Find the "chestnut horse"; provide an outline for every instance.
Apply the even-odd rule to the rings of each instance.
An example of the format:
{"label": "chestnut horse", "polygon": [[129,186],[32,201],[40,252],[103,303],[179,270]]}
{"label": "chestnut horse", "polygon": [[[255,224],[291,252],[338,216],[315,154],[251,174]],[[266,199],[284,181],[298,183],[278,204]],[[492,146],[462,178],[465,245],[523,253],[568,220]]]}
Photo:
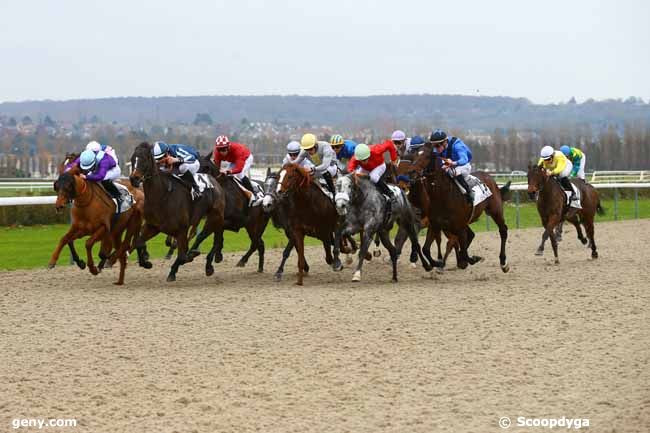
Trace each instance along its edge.
{"label": "chestnut horse", "polygon": [[550,238],[556,264],[559,263],[556,233],[555,228],[565,219],[570,222],[576,227],[578,238],[583,244],[588,244],[580,228],[580,224],[584,225],[591,250],[591,255],[593,259],[599,258],[594,238],[594,220],[596,212],[602,216],[605,212],[601,205],[598,194],[594,187],[580,179],[572,179],[572,183],[579,189],[582,209],[571,209],[567,203],[566,195],[559,181],[548,175],[546,170],[536,165],[528,165],[528,193],[531,198],[537,197],[537,209],[545,229],[539,250],[543,251],[544,238]]}
{"label": "chestnut horse", "polygon": [[326,253],[326,263],[332,265],[333,270],[338,271],[342,268],[337,249],[334,250],[334,257],[332,257],[331,250],[334,244],[334,234],[336,229],[338,217],[336,208],[332,201],[324,195],[320,188],[306,171],[296,164],[287,164],[280,173],[279,186],[279,194],[285,196],[279,200],[277,205],[281,208],[280,212],[286,217],[286,223],[289,234],[289,239],[293,241],[298,255],[298,266],[297,285],[303,285],[303,278],[305,271],[304,240],[305,236],[315,237],[323,242]]}
{"label": "chestnut horse", "polygon": [[458,239],[458,266],[462,269],[482,259],[477,256],[469,257],[468,250],[475,235],[469,225],[476,221],[484,211],[492,218],[498,227],[501,241],[499,257],[501,270],[507,273],[510,268],[506,256],[506,243],[509,229],[505,223],[503,208],[503,202],[506,198],[509,191],[509,184],[499,188],[493,178],[485,172],[474,172],[473,175],[483,182],[492,193],[489,198],[475,206],[467,202],[466,198],[449,175],[442,168],[442,160],[434,155],[431,142],[427,142],[414,164],[414,172],[419,174],[423,178],[430,202],[428,207],[424,210],[424,215],[428,217],[430,226],[433,230],[428,230],[426,246],[431,244],[435,228],[441,230],[452,235]]}
{"label": "chestnut horse", "polygon": [[[101,186],[97,182],[88,181],[81,177],[79,168],[75,166],[60,176],[55,183],[55,188],[57,192],[56,209],[61,210],[69,201],[73,203],[71,214],[72,224],[67,233],[62,237],[53,253],[48,265],[50,269],[54,268],[63,247],[68,245],[76,239],[86,236],[91,236],[86,242],[87,260],[88,269],[94,275],[98,274],[99,270],[94,264],[92,253],[93,244],[109,235],[110,239],[109,245],[115,246],[116,252],[114,256],[120,261],[120,269],[118,281],[114,284],[120,285],[124,284],[124,276],[127,263],[126,257],[133,238],[137,235],[141,222],[141,216],[134,207],[116,216],[116,205]],[[126,229],[126,235],[122,241],[122,235]]]}

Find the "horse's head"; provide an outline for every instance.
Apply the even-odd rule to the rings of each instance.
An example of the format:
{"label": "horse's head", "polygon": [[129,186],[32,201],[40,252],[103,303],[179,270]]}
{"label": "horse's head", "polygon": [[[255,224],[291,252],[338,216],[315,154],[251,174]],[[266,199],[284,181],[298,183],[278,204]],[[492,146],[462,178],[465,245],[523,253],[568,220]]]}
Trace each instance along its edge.
{"label": "horse's head", "polygon": [[431,159],[434,157],[433,152],[433,144],[430,142],[426,142],[422,147],[421,151],[420,151],[412,162],[412,170],[417,171],[419,175],[424,172],[427,168],[431,166]]}
{"label": "horse's head", "polygon": [[528,194],[531,199],[535,199],[535,198],[540,191],[542,191],[544,183],[545,183],[548,177],[546,170],[542,167],[535,164],[529,164],[527,173],[528,189]]}
{"label": "horse's head", "polygon": [[335,203],[338,214],[342,216],[348,213],[350,202],[356,182],[358,182],[357,178],[355,174],[349,174],[344,176],[339,176],[336,181],[336,188]]}
{"label": "horse's head", "polygon": [[65,158],[62,162],[58,167],[58,174],[60,175],[64,173],[67,165],[75,161],[78,156],[79,158],[79,153],[71,152],[70,153],[66,153]]}
{"label": "horse's head", "polygon": [[146,142],[142,142],[135,149],[131,157],[131,172],[129,178],[134,187],[138,187],[141,181],[150,177],[156,172],[155,163],[152,152],[152,148],[150,144]]}
{"label": "horse's head", "polygon": [[69,172],[67,172],[60,175],[58,179],[54,183],[54,189],[57,193],[57,198],[55,204],[56,211],[60,211],[76,197],[75,175]]}
{"label": "horse's head", "polygon": [[279,179],[279,192],[284,194],[291,190],[298,191],[308,188],[311,180],[309,173],[297,164],[288,164],[284,166]]}
{"label": "horse's head", "polygon": [[277,196],[280,188],[279,182],[280,176],[280,172],[272,173],[268,169],[266,178],[264,182],[264,187],[265,195],[262,202],[263,209],[266,213],[270,213],[273,209],[277,200]]}

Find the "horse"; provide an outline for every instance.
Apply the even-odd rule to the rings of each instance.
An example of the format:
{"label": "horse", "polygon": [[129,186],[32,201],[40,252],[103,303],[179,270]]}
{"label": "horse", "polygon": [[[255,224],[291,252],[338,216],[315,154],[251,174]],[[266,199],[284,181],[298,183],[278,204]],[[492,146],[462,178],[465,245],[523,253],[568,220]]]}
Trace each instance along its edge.
{"label": "horse", "polygon": [[298,266],[297,285],[303,285],[303,278],[306,270],[304,252],[304,239],[305,235],[317,238],[323,242],[326,255],[326,263],[332,266],[333,270],[338,271],[343,268],[339,259],[339,249],[335,247],[333,257],[331,250],[334,243],[334,234],[337,225],[338,215],[333,202],[323,192],[306,170],[295,164],[289,164],[284,166],[279,178],[277,192],[283,196],[277,203],[278,211],[285,219],[284,223],[289,241],[294,243],[298,256]]}
{"label": "horse", "polygon": [[[241,228],[245,228],[251,241],[249,249],[239,261],[236,267],[244,267],[252,254],[257,250],[259,257],[257,272],[262,273],[264,269],[264,261],[265,245],[262,237],[270,218],[261,206],[249,207],[249,198],[233,177],[223,175],[208,155],[199,159],[201,166],[199,171],[213,176],[221,186],[225,194],[224,225],[225,230],[238,232]],[[218,261],[223,257],[220,248],[216,254]]]}
{"label": "horse", "polygon": [[[413,173],[418,174],[423,181],[429,197],[429,206],[423,211],[429,220],[430,228],[438,229],[457,237],[459,250],[457,256],[459,268],[465,269],[468,264],[473,264],[483,259],[477,256],[469,256],[468,249],[475,235],[469,225],[476,221],[484,211],[492,218],[498,227],[501,241],[499,257],[501,270],[506,274],[510,269],[506,256],[506,243],[509,229],[505,223],[503,208],[503,201],[507,200],[509,192],[509,183],[499,188],[493,178],[485,172],[477,172],[471,173],[485,184],[492,194],[489,198],[475,206],[467,202],[466,198],[454,181],[442,168],[442,159],[434,155],[432,143],[427,142],[415,162]],[[434,231],[430,229],[427,234],[424,250],[432,244]]]}
{"label": "horse", "polygon": [[[72,202],[71,216],[72,222],[70,229],[60,240],[52,255],[48,265],[49,270],[54,268],[63,247],[68,245],[76,239],[86,236],[90,236],[85,245],[87,253],[87,264],[89,271],[95,276],[101,271],[94,264],[92,253],[93,244],[108,235],[110,239],[109,244],[115,246],[116,252],[113,257],[120,262],[120,268],[118,280],[115,284],[120,285],[124,284],[124,278],[127,261],[127,252],[140,227],[142,218],[138,211],[133,207],[115,216],[116,205],[101,186],[96,182],[88,181],[81,177],[80,169],[76,166],[60,175],[55,183],[55,189],[57,193],[56,208],[61,211],[68,203]],[[126,235],[122,241],[122,235],[126,230]]]}
{"label": "horse", "polygon": [[348,174],[337,179],[336,209],[339,214],[344,220],[336,233],[335,242],[335,254],[342,235],[352,235],[363,231],[357,266],[352,279],[353,283],[361,281],[361,273],[363,262],[373,237],[377,234],[383,245],[389,252],[392,265],[392,281],[397,283],[397,251],[390,239],[390,230],[396,221],[408,234],[409,238],[414,246],[425,270],[430,271],[433,266],[423,257],[419,244],[415,227],[416,218],[412,208],[402,192],[396,199],[396,204],[390,213],[390,217],[386,217],[389,211],[386,200],[374,185],[366,177],[355,174]]}
{"label": "horse", "polygon": [[[578,239],[584,244],[589,243],[592,259],[598,259],[598,253],[594,238],[594,222],[595,214],[603,215],[605,212],[602,206],[597,192],[593,186],[579,179],[572,179],[572,183],[577,187],[580,193],[582,209],[570,209],[567,203],[565,191],[557,180],[552,177],[541,166],[529,164],[527,176],[528,180],[528,194],[531,199],[537,198],[537,209],[545,230],[538,251],[543,253],[545,239],[550,237],[556,264],[559,264],[557,241],[555,229],[563,220],[569,221],[576,227]],[[580,225],[584,225],[588,240],[584,238]]]}
{"label": "horse", "polygon": [[[206,275],[212,275],[214,271],[212,263],[219,238],[223,232],[225,197],[221,188],[214,178],[208,175],[211,187],[205,189],[200,198],[193,200],[190,185],[170,173],[160,171],[152,155],[152,146],[146,142],[142,142],[136,148],[131,157],[132,171],[130,177],[132,184],[137,185],[142,182],[146,198],[144,205],[145,225],[136,242],[136,249],[143,250],[147,241],[160,232],[174,236],[178,243],[177,257],[172,265],[167,278],[168,283],[175,281],[178,268],[192,259],[188,252],[188,229],[198,223],[204,215],[206,219],[202,233],[197,239],[191,249],[198,256],[199,238],[205,239],[209,234],[215,233],[213,246],[206,259]],[[146,266],[143,260],[139,258],[141,265]]]}
{"label": "horse", "polygon": [[[283,211],[284,207],[277,205],[279,201],[285,199],[287,195],[278,193],[279,185],[280,172],[271,172],[270,167],[267,172],[264,184],[265,194],[262,205],[265,212],[270,215],[272,223],[277,229],[283,230],[288,240],[287,244],[283,250],[281,262],[274,276],[275,281],[281,281],[284,270],[284,266],[292,251],[295,245],[290,232],[287,221],[287,217]],[[356,242],[351,238],[344,238],[344,244],[341,249],[342,252],[348,254],[357,250]],[[326,256],[331,253],[331,245],[323,243]],[[304,265],[304,271],[307,275],[309,271],[309,266],[305,258]]]}

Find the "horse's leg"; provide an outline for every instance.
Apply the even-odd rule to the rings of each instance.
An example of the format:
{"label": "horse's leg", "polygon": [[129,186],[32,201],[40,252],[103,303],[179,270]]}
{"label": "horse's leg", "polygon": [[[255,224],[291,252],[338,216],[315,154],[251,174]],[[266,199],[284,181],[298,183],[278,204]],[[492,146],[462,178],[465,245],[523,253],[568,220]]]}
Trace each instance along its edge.
{"label": "horse's leg", "polygon": [[160,229],[157,227],[149,224],[145,224],[144,228],[138,237],[135,243],[135,246],[138,252],[138,260],[139,266],[143,267],[146,269],[152,268],[152,263],[148,259],[148,254],[146,250],[146,241],[147,241],[159,233]]}
{"label": "horse's leg", "polygon": [[508,228],[505,222],[503,212],[499,212],[492,215],[491,214],[492,218],[499,228],[500,241],[500,252],[499,257],[501,270],[506,274],[510,269],[508,262],[507,264],[506,249],[506,245],[508,234]]}
{"label": "horse's leg", "polygon": [[169,260],[173,257],[175,249],[176,249],[176,241],[172,236],[168,235],[167,236],[165,241],[165,245],[169,247],[168,251],[164,258],[167,260]]}
{"label": "horse's leg", "polygon": [[592,253],[591,255],[593,259],[598,259],[598,254],[594,236],[594,227],[593,216],[588,216],[584,218],[584,222],[586,233],[588,238]]}
{"label": "horse's leg", "polygon": [[374,236],[375,249],[373,252],[373,256],[376,257],[380,257],[381,255],[381,249],[379,248],[380,242],[380,238],[378,233]]}
{"label": "horse's leg", "polygon": [[176,238],[178,247],[177,251],[177,255],[176,259],[172,265],[169,273],[167,278],[167,282],[171,282],[176,281],[176,274],[180,265],[188,262],[188,251],[187,228],[176,233]]}
{"label": "horse's leg", "polygon": [[[562,241],[563,227],[563,221],[560,221],[555,230],[555,235],[557,243]],[[577,215],[573,215],[571,219],[577,218]]]}
{"label": "horse's leg", "polygon": [[[434,240],[440,232],[430,226],[429,226],[427,230],[424,246],[422,248],[422,253],[432,265],[442,268],[444,268],[444,262],[441,263],[434,260],[431,255],[431,246]],[[412,244],[413,248],[415,246]]]}
{"label": "horse's leg", "polygon": [[[332,264],[332,268],[334,272],[342,271],[343,267],[340,261],[339,255],[340,255],[342,240],[344,238],[341,231],[337,228],[334,233],[334,237],[333,248],[334,259]],[[353,243],[356,250],[356,245],[351,237],[346,237],[350,243],[352,247]],[[346,253],[346,257],[350,258],[350,254]],[[346,262],[350,263],[346,258]]]}
{"label": "horse's leg", "polygon": [[559,264],[558,251],[558,246],[554,231],[556,224],[557,226],[557,222],[554,218],[550,218],[546,226],[546,234],[550,239],[555,259],[555,264]]}
{"label": "horse's leg", "polygon": [[353,275],[352,280],[354,282],[361,282],[361,272],[363,263],[371,243],[373,239],[372,235],[367,232],[365,232],[361,239],[361,244],[359,252],[358,259],[357,268]]}
{"label": "horse's leg", "polygon": [[87,254],[87,262],[88,268],[92,275],[97,275],[100,271],[95,267],[94,262],[92,255],[92,249],[95,243],[102,237],[103,237],[106,231],[106,227],[102,224],[91,236],[85,243],[86,250]]}
{"label": "horse's leg", "polygon": [[[467,226],[467,247],[468,251],[472,242],[475,237],[475,233],[473,231],[470,226]],[[469,256],[468,254],[470,266],[471,265],[473,265],[481,261],[482,261],[482,257],[478,256]]]}
{"label": "horse's leg", "polygon": [[[580,242],[585,246],[588,242],[587,238],[583,235],[582,229],[580,225],[580,221],[577,215],[575,215],[569,219],[567,219],[576,229],[577,237]],[[558,229],[557,231],[556,229],[556,239],[557,237]]]}
{"label": "horse's leg", "polygon": [[332,251],[334,242],[334,238],[333,234],[330,234],[327,240],[323,242],[323,245],[325,253],[325,260],[328,265],[332,265],[333,264],[333,260]]}
{"label": "horse's leg", "polygon": [[542,234],[542,237],[540,245],[539,244],[538,248],[535,253],[536,256],[542,256],[544,252],[544,246],[545,242],[549,239],[549,237],[545,229]]}
{"label": "horse's leg", "polygon": [[284,270],[284,266],[286,262],[290,255],[291,251],[294,247],[294,243],[290,236],[288,236],[288,242],[283,251],[282,256],[281,262],[274,276],[275,281],[281,281]]}
{"label": "horse's leg", "polygon": [[457,234],[453,234],[457,236],[458,242],[457,264],[458,268],[462,269],[466,269],[469,263],[469,259],[467,247],[467,239],[468,235],[467,230],[463,229]]}
{"label": "horse's leg", "polygon": [[261,234],[259,236],[257,252],[258,250],[258,268],[257,272],[259,273],[263,273],[264,271],[265,246],[265,244]]}
{"label": "horse's leg", "polygon": [[[99,253],[98,254],[100,261],[97,266],[100,271],[106,267],[110,268],[117,260],[117,253],[118,247],[113,244],[111,233],[106,233],[102,239]],[[108,266],[105,265],[108,260]],[[113,247],[116,249],[112,251]]]}
{"label": "horse's leg", "polygon": [[[188,252],[187,257],[188,261],[192,261],[196,257],[200,255],[200,250],[199,248],[201,244],[207,237],[215,231],[211,226],[210,228],[207,220],[203,228],[194,241],[194,242]],[[178,239],[176,239],[177,245],[178,243]]]}
{"label": "horse's leg", "polygon": [[[408,237],[405,230],[400,226],[394,240],[394,246],[397,252],[398,256],[400,256],[402,252],[403,248],[403,246]],[[383,245],[383,240],[382,243]]]}
{"label": "horse's leg", "polygon": [[254,232],[249,226],[246,226],[246,230],[248,234],[249,238],[251,242],[249,248],[246,253],[242,256],[236,265],[236,267],[245,267],[251,255],[258,249],[259,245],[259,239]]}
{"label": "horse's leg", "polygon": [[392,282],[396,283],[398,281],[397,272],[397,261],[398,255],[397,250],[392,244],[390,238],[389,231],[388,230],[384,231],[379,231],[378,235],[383,245],[389,252],[392,264]]}
{"label": "horse's leg", "polygon": [[416,250],[417,254],[421,261],[422,265],[427,272],[431,270],[435,266],[439,266],[439,263],[429,259],[423,255],[419,242],[418,238],[418,234],[413,224],[408,222],[401,224],[406,231],[410,241],[412,245]]}
{"label": "horse's leg", "polygon": [[298,264],[297,285],[303,285],[304,269],[305,262],[304,253],[304,233],[296,230],[294,230],[293,235],[295,246],[298,256]]}
{"label": "horse's leg", "polygon": [[74,246],[74,241],[73,243],[72,241],[67,243],[68,246],[72,257],[72,259],[77,266],[81,269],[85,269],[86,265],[85,261],[81,260],[78,255]]}
{"label": "horse's leg", "polygon": [[[79,233],[76,227],[71,226],[66,234],[61,238],[54,251],[48,264],[48,268],[51,269],[55,267],[61,252],[62,248],[66,245],[72,245],[74,240],[78,238],[77,234]],[[70,246],[71,250],[75,247],[71,247]]]}
{"label": "horse's leg", "polygon": [[[442,231],[440,230],[436,230],[434,234],[435,235],[435,239],[437,246],[437,256],[438,260],[442,260],[443,256],[442,255],[441,249],[442,237]],[[430,252],[429,255],[430,257]]]}

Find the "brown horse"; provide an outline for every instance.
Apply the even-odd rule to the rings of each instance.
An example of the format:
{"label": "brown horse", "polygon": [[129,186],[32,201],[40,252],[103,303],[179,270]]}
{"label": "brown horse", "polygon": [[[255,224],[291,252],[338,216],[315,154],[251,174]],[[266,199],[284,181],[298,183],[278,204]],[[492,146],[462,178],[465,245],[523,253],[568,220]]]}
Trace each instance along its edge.
{"label": "brown horse", "polygon": [[559,263],[556,233],[555,228],[565,219],[570,222],[576,227],[578,238],[583,244],[588,244],[580,228],[580,224],[584,225],[592,253],[592,258],[597,259],[598,255],[594,238],[594,220],[596,212],[604,214],[597,191],[590,185],[579,179],[572,179],[572,182],[580,191],[582,209],[571,209],[567,203],[566,195],[559,181],[548,175],[546,170],[536,165],[528,165],[528,193],[531,198],[537,197],[537,209],[545,229],[542,242],[538,250],[543,252],[543,243],[545,238],[550,238],[556,264]]}
{"label": "brown horse", "polygon": [[305,270],[304,241],[305,236],[315,237],[324,243],[326,254],[326,263],[331,265],[336,272],[342,268],[336,248],[332,257],[331,251],[334,241],[334,233],[336,229],[338,217],[336,208],[332,201],[325,196],[320,188],[306,171],[296,164],[287,164],[280,175],[279,183],[280,187],[279,193],[285,197],[277,203],[282,207],[281,212],[285,216],[290,239],[294,243],[298,256],[298,272],[296,284],[302,285]]}
{"label": "brown horse", "polygon": [[[98,241],[109,235],[110,239],[109,245],[115,246],[116,251],[115,256],[120,262],[120,269],[118,281],[114,284],[120,285],[124,283],[124,276],[127,263],[126,256],[133,239],[137,235],[141,222],[141,217],[134,207],[115,216],[116,205],[97,182],[87,181],[81,177],[78,167],[74,167],[62,174],[55,183],[55,189],[57,193],[56,207],[58,211],[70,202],[74,203],[71,212],[72,224],[67,233],[62,237],[53,253],[48,265],[50,269],[54,268],[63,247],[68,245],[76,239],[86,236],[91,236],[85,243],[87,254],[87,264],[90,272],[94,275],[98,274],[99,270],[94,264],[92,253],[92,247]],[[126,235],[122,241],[122,235],[126,230]]]}
{"label": "brown horse", "polygon": [[424,211],[429,220],[430,227],[434,230],[428,230],[426,246],[432,243],[433,234],[436,229],[441,230],[454,236],[458,239],[458,266],[462,269],[481,260],[478,256],[469,256],[468,249],[475,235],[469,225],[476,221],[484,211],[492,218],[498,227],[501,241],[499,254],[500,266],[503,272],[508,272],[510,268],[506,256],[506,244],[508,233],[508,229],[504,219],[503,202],[506,198],[509,191],[509,183],[500,189],[493,178],[485,172],[474,172],[473,175],[483,182],[492,193],[490,197],[476,206],[470,204],[452,179],[442,168],[442,160],[433,154],[432,144],[428,142],[423,147],[423,151],[414,163],[414,172],[419,173],[423,176],[430,203]]}

